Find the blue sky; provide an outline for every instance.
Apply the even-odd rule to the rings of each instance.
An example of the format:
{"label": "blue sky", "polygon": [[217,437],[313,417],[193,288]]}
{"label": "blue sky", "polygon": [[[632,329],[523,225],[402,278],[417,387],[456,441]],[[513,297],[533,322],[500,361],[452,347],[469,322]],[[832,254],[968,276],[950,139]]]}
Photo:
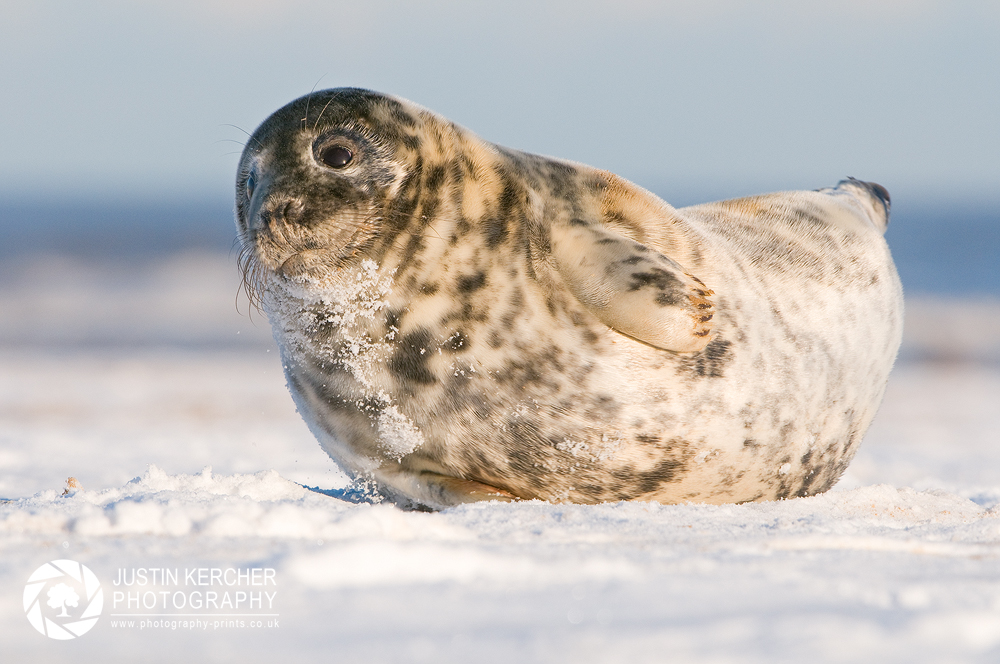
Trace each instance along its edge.
{"label": "blue sky", "polygon": [[1000,3],[908,1],[772,2],[533,1],[416,3],[228,0],[0,2],[0,183],[0,198],[228,198],[244,133],[228,124],[250,131],[273,110],[312,89],[354,84],[400,95],[440,112],[495,143],[606,167],[679,203],[778,189],[821,187],[848,175],[882,182],[896,196],[936,200],[969,197],[989,203],[1000,198]]}

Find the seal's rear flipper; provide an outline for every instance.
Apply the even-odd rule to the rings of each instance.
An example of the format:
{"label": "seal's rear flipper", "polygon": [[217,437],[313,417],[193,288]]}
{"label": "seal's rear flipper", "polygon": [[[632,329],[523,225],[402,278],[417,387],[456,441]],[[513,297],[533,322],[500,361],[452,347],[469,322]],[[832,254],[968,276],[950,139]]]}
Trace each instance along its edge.
{"label": "seal's rear flipper", "polygon": [[658,348],[675,352],[696,352],[702,350],[711,339],[713,307],[710,297],[714,292],[698,279],[686,273],[681,266],[666,256],[642,244],[594,224],[575,219],[571,224],[556,225],[551,228],[551,252],[558,272],[576,298],[610,328]]}
{"label": "seal's rear flipper", "polygon": [[852,197],[860,204],[866,215],[882,234],[886,231],[889,221],[891,202],[889,194],[886,188],[876,183],[866,182],[850,177],[848,179],[840,181],[836,187],[816,190],[823,193],[837,196],[846,194]]}

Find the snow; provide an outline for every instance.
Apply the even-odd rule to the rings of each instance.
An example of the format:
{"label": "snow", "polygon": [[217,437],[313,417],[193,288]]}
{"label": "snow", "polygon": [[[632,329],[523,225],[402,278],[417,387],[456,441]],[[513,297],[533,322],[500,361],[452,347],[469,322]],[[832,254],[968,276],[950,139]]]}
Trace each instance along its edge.
{"label": "snow", "polygon": [[[625,503],[592,506],[480,503],[436,513],[408,512],[373,502],[365,486],[350,486],[295,414],[265,322],[234,312],[238,278],[231,263],[193,254],[148,267],[139,274],[50,261],[1,284],[0,325],[0,497],[0,661],[267,661],[298,656],[364,662],[524,661],[749,662],[1000,662],[1000,308],[995,301],[910,300],[903,358],[894,370],[883,406],[845,478],[828,494],[780,502],[722,506]],[[262,627],[235,627],[200,608],[189,616],[133,618],[132,627],[119,627],[120,614],[139,610],[115,604],[114,591],[201,592],[183,584],[185,570],[273,570],[274,604]],[[79,561],[95,572],[105,591],[104,613],[91,631],[72,641],[49,641],[30,625],[21,606],[25,583],[37,567],[60,558]],[[179,570],[181,582],[122,588],[113,581],[133,569]],[[254,588],[212,586],[221,594]],[[963,321],[961,334],[948,334],[954,320]]]}

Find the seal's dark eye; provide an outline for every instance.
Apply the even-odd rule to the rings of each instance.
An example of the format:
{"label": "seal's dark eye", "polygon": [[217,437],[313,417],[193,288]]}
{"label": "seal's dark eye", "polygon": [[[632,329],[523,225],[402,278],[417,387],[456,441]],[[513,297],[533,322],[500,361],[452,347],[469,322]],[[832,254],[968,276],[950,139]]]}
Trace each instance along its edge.
{"label": "seal's dark eye", "polygon": [[323,163],[332,168],[342,168],[346,166],[351,162],[353,155],[351,151],[345,147],[339,145],[335,145],[324,148],[320,153],[320,159]]}
{"label": "seal's dark eye", "polygon": [[245,193],[247,200],[251,200],[255,189],[256,183],[255,177],[252,172],[248,177],[246,182],[246,186]]}

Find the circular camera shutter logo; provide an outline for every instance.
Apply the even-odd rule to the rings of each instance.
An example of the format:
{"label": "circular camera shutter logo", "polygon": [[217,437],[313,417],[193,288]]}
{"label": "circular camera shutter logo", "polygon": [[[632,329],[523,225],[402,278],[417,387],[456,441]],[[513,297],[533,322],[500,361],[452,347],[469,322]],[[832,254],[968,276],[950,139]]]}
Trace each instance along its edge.
{"label": "circular camera shutter logo", "polygon": [[66,640],[75,638],[86,633],[95,625],[103,610],[103,591],[95,574],[85,566],[72,560],[55,560],[41,566],[30,576],[24,591],[24,609],[30,623],[41,633],[53,639]]}

